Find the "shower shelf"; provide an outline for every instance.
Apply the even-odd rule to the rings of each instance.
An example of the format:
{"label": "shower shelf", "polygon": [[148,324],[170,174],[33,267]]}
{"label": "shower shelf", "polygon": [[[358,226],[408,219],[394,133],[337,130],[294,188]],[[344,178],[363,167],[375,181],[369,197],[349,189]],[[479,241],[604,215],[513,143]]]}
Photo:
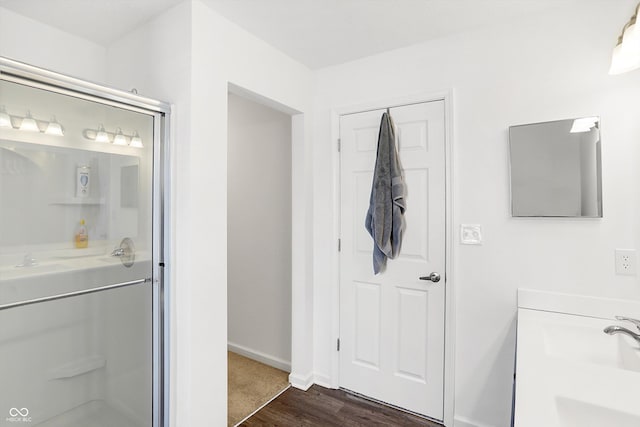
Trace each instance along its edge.
{"label": "shower shelf", "polygon": [[48,379],[53,380],[70,378],[89,373],[98,369],[105,367],[106,361],[102,356],[91,356],[85,358],[79,359],[53,369],[49,370],[48,375]]}
{"label": "shower shelf", "polygon": [[49,202],[50,205],[105,205],[105,198],[84,198],[68,197],[66,198],[60,198],[54,199]]}

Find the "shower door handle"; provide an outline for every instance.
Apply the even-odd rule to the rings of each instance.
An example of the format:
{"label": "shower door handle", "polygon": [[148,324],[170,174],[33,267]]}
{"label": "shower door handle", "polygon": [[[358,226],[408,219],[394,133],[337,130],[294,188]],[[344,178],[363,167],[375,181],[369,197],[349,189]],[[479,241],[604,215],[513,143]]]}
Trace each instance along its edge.
{"label": "shower door handle", "polygon": [[132,286],[152,282],[152,278],[145,278],[136,280],[101,286],[83,290],[73,291],[66,293],[36,298],[28,300],[4,304],[0,304],[0,311],[8,309],[46,302],[53,301],[95,293],[103,291]]}
{"label": "shower door handle", "polygon": [[431,274],[427,276],[423,276],[419,277],[420,280],[424,280],[434,282],[432,283],[436,283],[439,282],[441,278],[440,274],[436,272],[432,272]]}

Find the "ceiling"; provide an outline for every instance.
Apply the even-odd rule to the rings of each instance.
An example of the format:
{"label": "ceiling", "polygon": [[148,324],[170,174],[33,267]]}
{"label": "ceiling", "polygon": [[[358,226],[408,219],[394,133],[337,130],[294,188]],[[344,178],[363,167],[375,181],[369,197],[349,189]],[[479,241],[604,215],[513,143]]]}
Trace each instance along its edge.
{"label": "ceiling", "polygon": [[[486,26],[494,25],[533,15],[551,13],[558,8],[578,7],[588,1],[611,1],[607,0],[202,0],[222,15],[302,63],[313,69],[341,63],[389,50]],[[183,0],[0,0],[0,6],[106,46],[143,23]]]}
{"label": "ceiling", "polygon": [[141,24],[149,20],[183,0],[0,0],[0,6],[22,15],[52,26],[67,32],[106,46],[134,29]]}

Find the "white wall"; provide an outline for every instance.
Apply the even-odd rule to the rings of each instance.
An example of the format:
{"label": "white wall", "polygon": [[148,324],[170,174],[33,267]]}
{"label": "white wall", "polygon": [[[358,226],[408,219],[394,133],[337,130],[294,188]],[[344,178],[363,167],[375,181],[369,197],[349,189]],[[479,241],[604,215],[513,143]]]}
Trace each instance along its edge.
{"label": "white wall", "polygon": [[292,249],[292,298],[301,302],[293,313],[294,335],[303,338],[292,343],[292,378],[311,378],[312,319],[311,264],[311,172],[311,157],[308,113],[310,109],[311,71],[223,18],[204,3],[197,1],[188,1],[165,13],[108,49],[110,83],[123,88],[135,87],[144,95],[175,103],[173,146],[173,232],[174,240],[172,295],[174,302],[172,341],[173,372],[172,377],[172,423],[177,426],[223,425],[226,421],[227,271],[227,203],[227,91],[230,83],[259,95],[288,111],[301,113],[293,117],[292,176]]}
{"label": "white wall", "polygon": [[227,243],[228,253],[227,278],[228,294],[228,337],[229,349],[270,364],[281,369],[290,369],[291,355],[291,116],[233,94],[229,94],[228,121]]}
{"label": "white wall", "polygon": [[[192,350],[189,331],[191,327],[190,290],[191,279],[186,262],[191,256],[189,241],[183,229],[189,218],[191,192],[186,180],[190,172],[188,160],[191,135],[191,2],[184,2],[165,12],[143,26],[110,45],[107,52],[108,63],[107,78],[109,85],[127,90],[135,87],[139,94],[172,103],[171,130],[169,137],[169,148],[171,160],[171,234],[168,242],[171,253],[168,265],[172,285],[168,293],[172,306],[170,314],[171,330],[171,342],[170,413],[172,426],[199,425],[188,421],[191,395],[206,391],[194,390],[191,384],[192,369],[199,369],[206,378],[211,366],[192,366],[190,358]],[[201,252],[195,255],[199,262],[208,263],[207,253]],[[221,347],[226,345],[226,340],[219,343]],[[203,314],[193,313],[196,318]],[[201,284],[206,281],[200,278]],[[226,395],[219,391],[220,396]]]}
{"label": "white wall", "polygon": [[[616,2],[587,2],[578,9],[560,9],[557,14],[533,17],[529,20],[441,39],[321,70],[317,74],[314,168],[314,262],[315,364],[316,378],[331,378],[335,338],[330,328],[337,309],[333,303],[336,207],[333,184],[335,141],[331,141],[331,109],[335,109],[451,88],[454,92],[453,130],[454,164],[454,230],[462,223],[477,223],[483,226],[485,240],[482,246],[460,246],[455,235],[453,284],[456,296],[456,387],[455,410],[458,425],[505,427],[510,423],[512,375],[514,360],[516,288],[523,287],[628,298],[640,298],[640,287],[637,277],[614,276],[614,247],[639,247],[640,120],[640,71],[614,77],[607,74],[611,51],[621,28],[636,6],[631,0]],[[583,220],[569,219],[516,219],[509,216],[508,127],[512,125],[595,115],[602,117],[602,140],[604,219]]]}
{"label": "white wall", "polygon": [[95,82],[104,82],[106,74],[106,49],[100,45],[15,13],[7,9],[0,7],[0,55],[12,59],[72,76]]}

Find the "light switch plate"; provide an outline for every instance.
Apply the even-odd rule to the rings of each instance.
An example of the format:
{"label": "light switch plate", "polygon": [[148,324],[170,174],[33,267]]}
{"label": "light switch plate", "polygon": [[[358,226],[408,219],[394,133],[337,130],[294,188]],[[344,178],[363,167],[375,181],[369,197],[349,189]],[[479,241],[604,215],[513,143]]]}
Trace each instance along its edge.
{"label": "light switch plate", "polygon": [[460,229],[460,240],[461,244],[470,245],[482,245],[482,226],[477,224],[461,224]]}

